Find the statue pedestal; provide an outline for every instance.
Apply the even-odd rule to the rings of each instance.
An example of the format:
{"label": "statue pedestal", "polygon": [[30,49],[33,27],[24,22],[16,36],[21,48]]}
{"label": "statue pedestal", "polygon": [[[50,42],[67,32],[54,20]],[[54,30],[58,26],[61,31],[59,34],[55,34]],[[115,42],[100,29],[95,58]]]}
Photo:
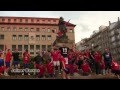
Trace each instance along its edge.
{"label": "statue pedestal", "polygon": [[63,45],[64,45],[69,48],[71,49],[73,46],[74,42],[71,40],[65,40],[67,41],[63,41],[61,42],[57,41],[55,46],[59,48],[59,47],[63,47]]}

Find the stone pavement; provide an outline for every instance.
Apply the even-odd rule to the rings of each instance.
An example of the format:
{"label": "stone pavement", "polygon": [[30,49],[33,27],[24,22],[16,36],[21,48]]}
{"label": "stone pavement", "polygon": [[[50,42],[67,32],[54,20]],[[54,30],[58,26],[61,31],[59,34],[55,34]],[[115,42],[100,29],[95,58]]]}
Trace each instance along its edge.
{"label": "stone pavement", "polygon": [[[77,74],[75,74],[72,76],[69,77],[72,79],[118,79],[117,76],[113,75],[92,75],[86,76],[82,76],[76,73]],[[16,75],[6,76],[1,76],[0,79],[62,79],[62,78],[60,73],[56,78],[44,78],[46,77],[42,78],[38,78],[33,75],[28,76],[30,75],[23,75],[25,76],[20,75]]]}

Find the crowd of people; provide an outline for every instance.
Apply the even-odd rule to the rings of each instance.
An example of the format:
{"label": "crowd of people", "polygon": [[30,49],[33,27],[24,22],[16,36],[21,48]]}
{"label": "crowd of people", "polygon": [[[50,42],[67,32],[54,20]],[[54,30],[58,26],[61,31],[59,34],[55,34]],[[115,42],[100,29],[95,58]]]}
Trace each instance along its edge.
{"label": "crowd of people", "polygon": [[[32,69],[37,69],[40,71],[38,72],[34,72],[33,75],[35,75],[40,78],[45,77],[49,77],[56,78],[56,74],[57,72],[61,75],[63,79],[70,79],[70,75],[75,75],[73,74],[77,73],[81,75],[86,75],[97,74],[95,75],[103,74],[101,75],[111,74],[113,73],[119,77],[120,71],[120,66],[117,59],[116,61],[107,48],[104,53],[102,53],[99,51],[95,51],[87,49],[82,51],[76,50],[75,48],[71,49],[70,49],[64,45],[63,46],[59,48],[54,46],[52,48],[50,51],[46,51],[38,52],[36,56],[33,58],[33,62],[34,68]],[[26,51],[23,53],[22,61],[23,65],[21,65],[20,60],[19,53],[17,49],[16,48],[14,52],[9,51],[11,50],[9,48],[6,53],[2,51],[0,51],[0,75],[10,76],[9,75],[9,73],[11,69],[29,69],[30,67],[30,63],[31,57],[28,50],[24,50]],[[21,75],[27,74],[30,75],[32,74],[29,72],[22,72]],[[24,67],[21,67],[22,66]]]}

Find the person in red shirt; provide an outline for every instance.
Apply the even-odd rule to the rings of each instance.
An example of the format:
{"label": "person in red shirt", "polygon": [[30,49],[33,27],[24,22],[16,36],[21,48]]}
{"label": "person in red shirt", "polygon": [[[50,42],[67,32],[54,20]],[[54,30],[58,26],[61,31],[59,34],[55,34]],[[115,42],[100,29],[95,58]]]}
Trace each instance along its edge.
{"label": "person in red shirt", "polygon": [[4,71],[4,52],[2,51],[0,51],[0,75],[3,75]]}
{"label": "person in red shirt", "polygon": [[74,62],[73,64],[69,64],[69,68],[71,76],[72,75],[75,75],[73,74],[78,72],[78,68],[76,64]]}
{"label": "person in red shirt", "polygon": [[102,59],[102,58],[101,54],[96,51],[93,56],[94,58],[95,65],[96,73],[96,74],[100,74],[100,62]]}
{"label": "person in red shirt", "polygon": [[57,65],[59,73],[60,73],[60,64],[59,57],[60,53],[58,49],[57,49],[55,46],[51,52],[52,61],[54,66],[54,75],[55,73],[55,68]]}
{"label": "person in red shirt", "polygon": [[41,72],[38,73],[38,77],[41,78],[43,78],[45,75],[45,67],[42,62],[41,64],[40,62],[39,67],[39,71]]}
{"label": "person in red shirt", "polygon": [[52,62],[51,63],[51,59],[50,58],[47,62],[46,66],[46,70],[49,76],[52,77],[54,76],[54,66]]}
{"label": "person in red shirt", "polygon": [[83,75],[89,75],[89,74],[91,71],[91,69],[89,65],[86,60],[83,60],[83,64],[81,66],[82,72],[83,70]]}
{"label": "person in red shirt", "polygon": [[62,77],[64,79],[70,79],[69,74],[70,73],[69,64],[66,64],[66,61],[64,57],[60,54],[60,55],[59,59],[62,64],[62,70],[63,68]]}
{"label": "person in red shirt", "polygon": [[5,68],[5,74],[4,72],[5,76],[9,76],[8,73],[8,72],[10,68],[11,61],[12,55],[10,51],[10,50],[9,48],[6,54],[5,61],[6,70]]}
{"label": "person in red shirt", "polygon": [[[28,69],[29,67],[30,57],[30,53],[29,55],[28,50],[25,50],[24,54],[23,52],[23,59],[24,69]],[[21,74],[24,75],[24,73]],[[29,72],[28,75],[30,75]]]}

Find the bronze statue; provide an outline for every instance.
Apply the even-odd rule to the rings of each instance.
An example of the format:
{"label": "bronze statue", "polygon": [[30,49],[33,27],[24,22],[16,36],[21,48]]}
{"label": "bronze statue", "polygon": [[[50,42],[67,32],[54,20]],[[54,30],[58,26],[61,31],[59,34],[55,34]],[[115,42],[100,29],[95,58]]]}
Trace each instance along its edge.
{"label": "bronze statue", "polygon": [[[56,43],[67,43],[68,41],[68,36],[66,35],[67,31],[66,25],[67,27],[67,25],[63,18],[64,17],[60,17],[58,25],[59,27],[59,31],[56,36],[57,36],[55,41],[54,41],[53,45],[54,47]],[[54,30],[51,32],[55,33]]]}
{"label": "bronze statue", "polygon": [[67,30],[65,21],[64,21],[63,17],[60,17],[58,25],[59,26],[59,30],[63,35],[65,38]]}

